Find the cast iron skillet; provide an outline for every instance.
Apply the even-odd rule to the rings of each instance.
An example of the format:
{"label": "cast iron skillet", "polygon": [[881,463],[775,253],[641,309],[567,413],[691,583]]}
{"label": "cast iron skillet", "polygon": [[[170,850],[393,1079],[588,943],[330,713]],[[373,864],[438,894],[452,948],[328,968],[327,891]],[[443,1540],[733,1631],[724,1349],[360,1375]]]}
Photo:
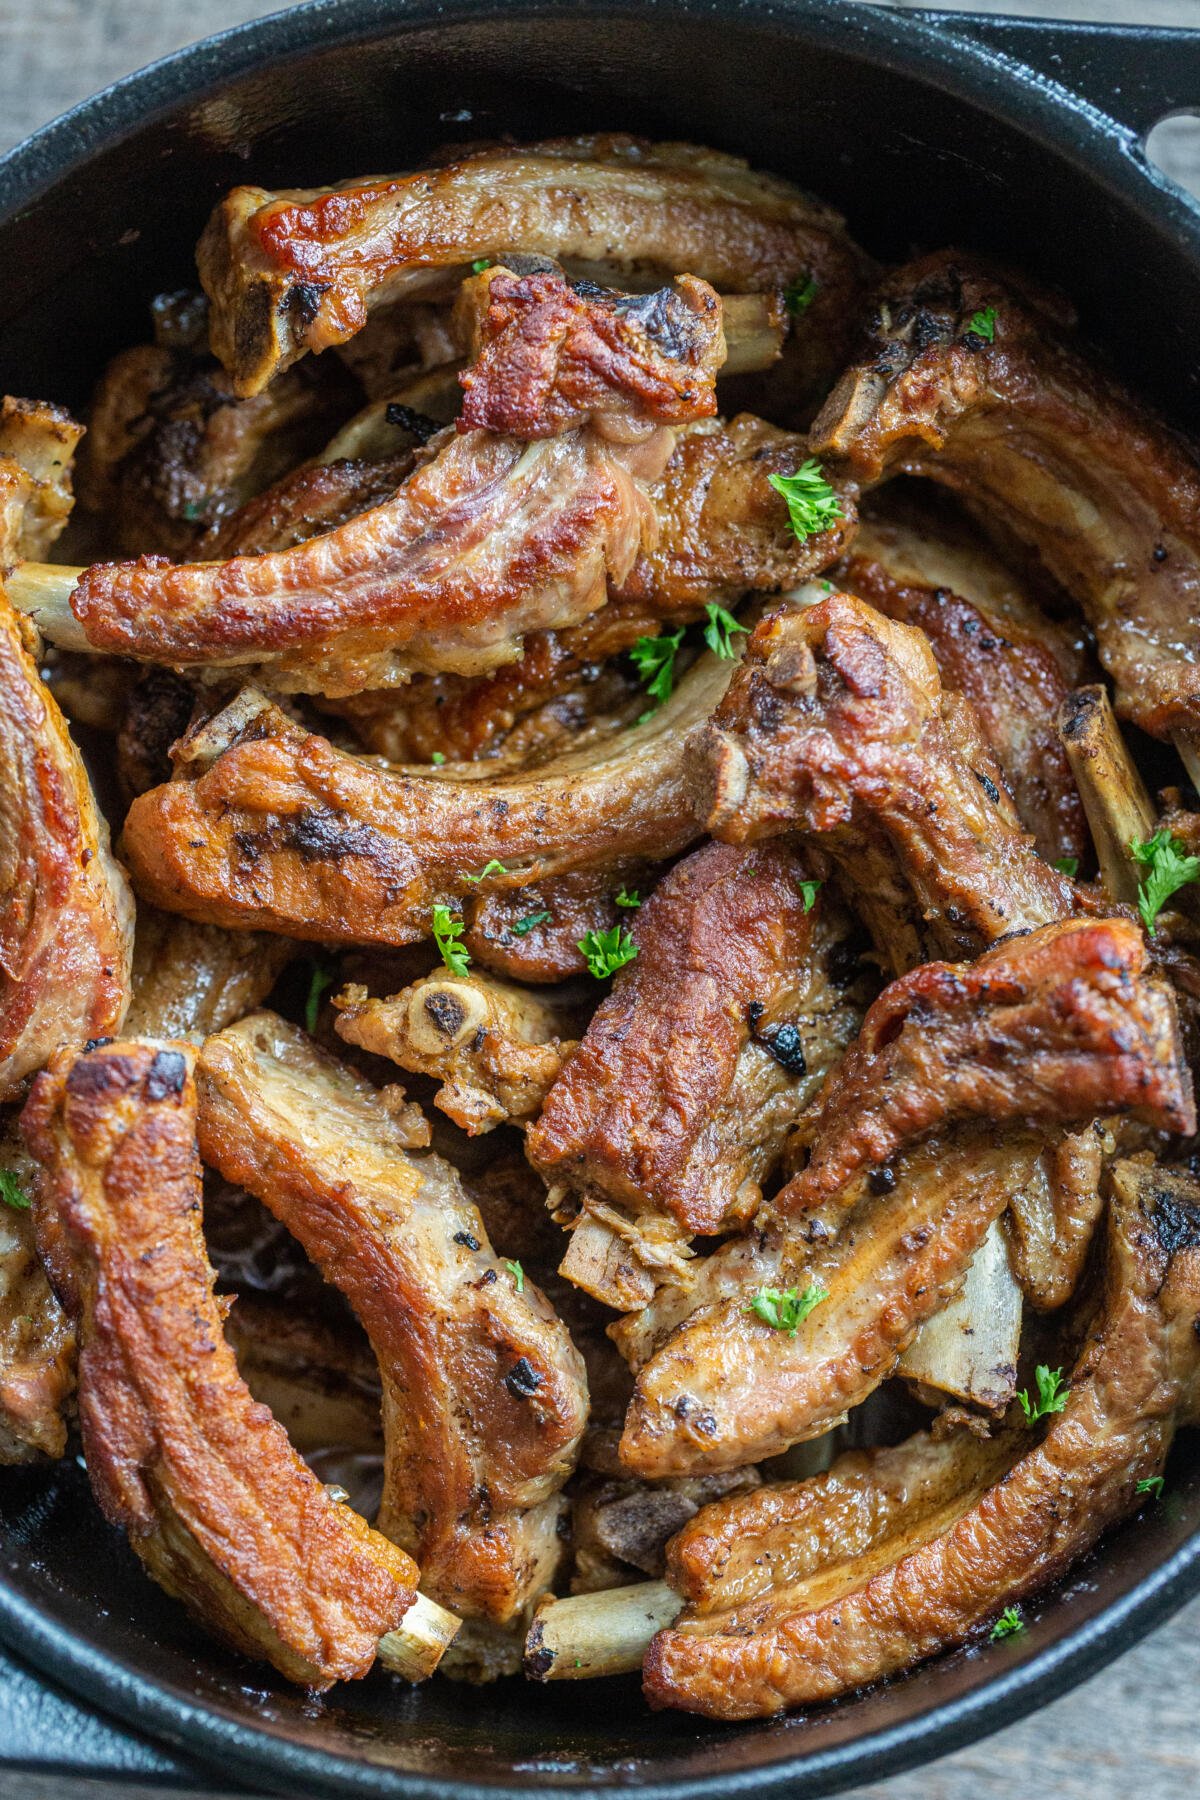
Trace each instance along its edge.
{"label": "cast iron skillet", "polygon": [[[121,83],[45,130],[0,163],[0,389],[80,404],[107,355],[145,332],[145,299],[190,274],[190,251],[213,200],[239,179],[298,186],[408,164],[445,139],[620,127],[714,144],[792,177],[844,208],[856,235],[883,258],[952,242],[992,250],[1066,288],[1080,304],[1088,333],[1179,424],[1200,434],[1200,211],[1144,160],[1140,137],[1159,116],[1200,103],[1200,34],[1061,26],[874,10],[827,0],[322,0],[198,45]],[[478,1692],[436,1682],[416,1691],[376,1676],[315,1702],[212,1644],[142,1576],[125,1544],[103,1526],[73,1460],[53,1471],[0,1471],[0,1637],[91,1703],[260,1787],[304,1795],[357,1793],[448,1800],[565,1789],[580,1800],[630,1784],[647,1800],[819,1795],[935,1756],[1010,1721],[1083,1679],[1200,1589],[1200,1444],[1193,1438],[1173,1458],[1166,1502],[1137,1516],[1029,1613],[1025,1636],[950,1656],[894,1683],[796,1720],[729,1728],[645,1710],[634,1680],[538,1687],[511,1681]]]}

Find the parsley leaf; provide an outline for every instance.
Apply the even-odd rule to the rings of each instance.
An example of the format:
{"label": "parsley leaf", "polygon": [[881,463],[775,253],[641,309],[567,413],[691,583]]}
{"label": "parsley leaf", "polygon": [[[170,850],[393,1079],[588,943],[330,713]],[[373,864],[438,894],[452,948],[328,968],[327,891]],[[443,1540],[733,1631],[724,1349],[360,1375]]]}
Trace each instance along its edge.
{"label": "parsley leaf", "polygon": [[624,888],[615,896],[615,903],[618,907],[628,909],[635,909],[640,907],[642,903],[641,898],[636,890],[630,891]]}
{"label": "parsley leaf", "polygon": [[730,640],[733,634],[746,634],[747,628],[740,625],[728,611],[717,602],[708,602],[706,607],[709,623],[704,627],[703,637],[708,648],[721,660],[734,660],[739,653]]}
{"label": "parsley leaf", "polygon": [[1179,889],[1200,879],[1200,857],[1187,854],[1185,845],[1164,828],[1159,830],[1148,841],[1131,840],[1130,851],[1138,862],[1148,867],[1150,872],[1141,883],[1138,900],[1139,911],[1148,933],[1155,936],[1155,922],[1167,900]]}
{"label": "parsley leaf", "polygon": [[805,913],[811,912],[818,891],[823,883],[819,880],[798,880],[796,884],[803,900]]}
{"label": "parsley leaf", "polygon": [[14,1172],[0,1168],[0,1202],[15,1210],[21,1211],[30,1209],[31,1201]]}
{"label": "parsley leaf", "polygon": [[997,309],[990,305],[980,310],[976,311],[968,322],[967,332],[989,343],[994,342],[995,326],[998,316]]}
{"label": "parsley leaf", "polygon": [[1032,1425],[1045,1416],[1062,1412],[1066,1406],[1070,1390],[1062,1384],[1062,1369],[1052,1371],[1045,1365],[1038,1365],[1035,1371],[1037,1394],[1036,1400],[1030,1400],[1027,1390],[1021,1390],[1017,1396],[1025,1415],[1026,1423]]}
{"label": "parsley leaf", "polygon": [[989,1635],[989,1642],[995,1642],[1020,1633],[1027,1629],[1019,1607],[1014,1605],[1007,1608],[995,1622]]}
{"label": "parsley leaf", "polygon": [[478,884],[492,875],[508,872],[507,866],[497,859],[490,859],[478,874],[466,874],[463,878],[466,882]]}
{"label": "parsley leaf", "polygon": [[585,959],[589,972],[597,979],[604,979],[636,957],[638,950],[625,926],[618,924],[608,930],[600,932],[588,931],[576,945]]}
{"label": "parsley leaf", "polygon": [[1055,869],[1072,879],[1077,875],[1079,864],[1079,858],[1067,856],[1056,860],[1053,865]]}
{"label": "parsley leaf", "polygon": [[817,290],[816,280],[810,273],[796,278],[784,288],[784,305],[790,316],[797,317],[807,310],[815,297]]}
{"label": "parsley leaf", "polygon": [[631,647],[629,653],[648,693],[658,707],[668,698],[673,689],[675,658],[685,632],[681,628],[675,633],[639,637]]}
{"label": "parsley leaf", "polygon": [[442,903],[435,903],[432,909],[432,927],[434,939],[445,967],[454,975],[461,976],[466,974],[470,961],[469,953],[458,941],[464,930],[464,920],[452,916],[449,906]]}
{"label": "parsley leaf", "polygon": [[314,964],[305,1005],[305,1024],[307,1031],[311,1034],[315,1032],[318,1020],[321,997],[328,988],[333,984],[335,977],[333,972],[320,964]]}
{"label": "parsley leaf", "polygon": [[518,1295],[523,1293],[525,1278],[521,1263],[517,1260],[505,1259],[505,1266],[512,1278]]}
{"label": "parsley leaf", "polygon": [[529,914],[514,923],[511,928],[514,935],[521,937],[525,936],[537,926],[551,919],[552,915],[551,910],[543,909]]}
{"label": "parsley leaf", "polygon": [[490,258],[483,257],[472,260],[471,267],[472,273],[477,275],[485,271],[493,265]]}
{"label": "parsley leaf", "polygon": [[787,504],[791,528],[800,541],[829,528],[844,516],[840,501],[823,474],[820,464],[810,457],[790,476],[770,474],[769,484],[783,496]]}
{"label": "parsley leaf", "polygon": [[431,756],[431,761],[434,766],[440,766],[444,765],[447,759],[444,753],[440,751],[434,751]]}
{"label": "parsley leaf", "polygon": [[1140,1479],[1135,1485],[1135,1493],[1139,1495],[1150,1494],[1157,1500],[1161,1500],[1165,1485],[1165,1479],[1161,1476]]}
{"label": "parsley leaf", "polygon": [[785,1331],[792,1338],[796,1337],[799,1326],[819,1304],[828,1297],[827,1291],[816,1282],[809,1284],[802,1292],[797,1286],[787,1290],[764,1288],[754,1295],[744,1310],[753,1314],[776,1330]]}

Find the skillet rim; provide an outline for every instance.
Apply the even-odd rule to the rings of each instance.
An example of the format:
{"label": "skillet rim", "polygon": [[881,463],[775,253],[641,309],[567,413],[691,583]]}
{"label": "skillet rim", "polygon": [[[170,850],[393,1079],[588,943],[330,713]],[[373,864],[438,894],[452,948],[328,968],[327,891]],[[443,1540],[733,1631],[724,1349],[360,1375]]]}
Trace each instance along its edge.
{"label": "skillet rim", "polygon": [[[0,156],[0,227],[86,163],[100,150],[244,77],[315,53],[427,26],[505,15],[526,18],[661,16],[711,22],[715,13],[839,48],[860,47],[883,72],[935,79],[951,96],[982,108],[1083,172],[1092,182],[1136,205],[1150,228],[1169,236],[1200,268],[1200,208],[1144,156],[1140,134],[1067,85],[995,45],[1002,32],[1035,44],[1039,22],[990,14],[976,22],[987,31],[972,37],[972,15],[905,12],[837,0],[562,0],[310,0],[191,44],[115,82]],[[976,1687],[901,1721],[823,1750],[791,1752],[744,1770],[636,1783],[639,1800],[769,1800],[830,1794],[861,1780],[901,1771],[979,1739],[1037,1709],[1090,1677],[1200,1592],[1200,1526],[1171,1554],[1100,1612]],[[138,1729],[248,1780],[268,1782],[278,1792],[389,1794],[400,1800],[494,1800],[505,1793],[564,1792],[579,1800],[602,1800],[624,1784],[619,1774],[601,1785],[549,1782],[542,1776],[479,1782],[407,1774],[339,1753],[303,1747],[260,1724],[247,1724],[136,1673],[117,1658],[44,1615],[0,1576],[0,1641],[81,1698]],[[1140,36],[1175,37],[1200,49],[1200,32],[1156,33],[1118,26],[1096,28],[1113,41],[1135,44]]]}

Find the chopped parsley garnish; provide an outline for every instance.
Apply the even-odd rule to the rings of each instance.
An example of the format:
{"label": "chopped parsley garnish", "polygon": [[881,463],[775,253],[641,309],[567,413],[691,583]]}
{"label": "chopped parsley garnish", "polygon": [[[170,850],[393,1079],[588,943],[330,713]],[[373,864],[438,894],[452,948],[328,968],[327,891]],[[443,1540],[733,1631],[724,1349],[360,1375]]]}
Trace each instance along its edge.
{"label": "chopped parsley garnish", "polygon": [[525,1278],[521,1263],[517,1260],[505,1259],[505,1267],[512,1277],[516,1290],[519,1294],[523,1293]]}
{"label": "chopped parsley garnish", "polygon": [[1019,1607],[1014,1605],[1006,1608],[994,1624],[989,1635],[989,1641],[995,1642],[1020,1633],[1027,1629]]}
{"label": "chopped parsley garnish", "polygon": [[797,887],[801,895],[806,913],[811,912],[818,892],[822,884],[820,880],[805,880],[797,880]]}
{"label": "chopped parsley garnish", "polygon": [[492,264],[491,259],[483,257],[472,260],[471,267],[472,273],[476,275],[486,271]]}
{"label": "chopped parsley garnish", "polygon": [[321,999],[325,991],[333,984],[335,977],[333,972],[320,964],[314,964],[305,1005],[305,1027],[311,1035],[316,1029]]}
{"label": "chopped parsley garnish", "polygon": [[182,517],[189,522],[196,522],[205,516],[206,502],[202,500],[189,500],[182,508]]}
{"label": "chopped parsley garnish", "polygon": [[30,1209],[31,1202],[14,1171],[0,1169],[0,1202],[15,1210],[21,1211]]}
{"label": "chopped parsley garnish", "polygon": [[1139,911],[1148,933],[1155,936],[1155,922],[1167,900],[1182,887],[1200,879],[1200,857],[1188,854],[1185,845],[1164,828],[1159,830],[1148,841],[1131,840],[1130,850],[1135,859],[1149,869],[1149,874],[1142,879],[1138,899]]}
{"label": "chopped parsley garnish", "polygon": [[828,1297],[827,1292],[820,1284],[813,1282],[802,1291],[797,1286],[787,1290],[764,1288],[752,1297],[745,1309],[776,1330],[785,1332],[794,1339],[800,1325],[818,1305]]}
{"label": "chopped parsley garnish", "polygon": [[806,311],[815,297],[817,290],[816,280],[810,273],[796,278],[784,288],[784,305],[790,316],[797,317]]}
{"label": "chopped parsley garnish", "polygon": [[1070,1390],[1062,1384],[1062,1369],[1052,1371],[1045,1365],[1038,1365],[1035,1371],[1037,1398],[1031,1401],[1027,1390],[1021,1390],[1017,1395],[1028,1425],[1032,1425],[1045,1416],[1062,1412],[1066,1406]]}
{"label": "chopped parsley garnish", "polygon": [[479,873],[465,875],[463,879],[471,883],[479,883],[493,875],[508,873],[507,865],[496,859],[490,859]]}
{"label": "chopped parsley garnish", "polygon": [[447,760],[444,752],[439,751],[434,751],[431,756],[431,761],[434,766],[443,766]]}
{"label": "chopped parsley garnish", "polygon": [[511,928],[514,935],[521,937],[525,936],[537,926],[552,919],[552,914],[550,910],[544,909],[529,914],[514,923]]}
{"label": "chopped parsley garnish", "polygon": [[718,603],[710,602],[705,606],[709,621],[703,632],[704,640],[709,649],[721,660],[734,660],[739,653],[730,640],[734,634],[746,634],[747,628],[740,625],[734,617]]}
{"label": "chopped parsley garnish", "polygon": [[597,979],[605,979],[637,956],[638,950],[626,928],[618,923],[607,931],[588,931],[577,945],[586,962],[589,972]]}
{"label": "chopped parsley garnish", "polygon": [[[639,637],[631,647],[629,653],[646,688],[657,708],[671,695],[674,683],[674,666],[677,652],[685,633],[681,628],[675,633]],[[639,723],[650,715],[644,713]]]}
{"label": "chopped parsley garnish", "polygon": [[790,476],[771,474],[769,478],[770,485],[783,496],[787,504],[791,526],[796,537],[801,540],[829,528],[844,516],[840,500],[826,479],[818,462],[810,457]]}
{"label": "chopped parsley garnish", "polygon": [[642,903],[641,897],[636,890],[630,891],[623,888],[615,897],[615,903],[618,907],[626,909],[638,909]]}
{"label": "chopped parsley garnish", "polygon": [[990,305],[975,312],[968,322],[967,332],[989,343],[994,341],[995,327],[998,316],[997,309]]}
{"label": "chopped parsley garnish", "polygon": [[1135,1485],[1135,1493],[1139,1495],[1152,1495],[1157,1500],[1161,1500],[1165,1485],[1165,1479],[1162,1475],[1158,1476],[1140,1479]]}
{"label": "chopped parsley garnish", "polygon": [[1056,860],[1053,864],[1054,868],[1069,878],[1074,879],[1078,872],[1079,858],[1067,856]]}
{"label": "chopped parsley garnish", "polygon": [[452,916],[449,906],[443,903],[435,903],[432,909],[432,926],[434,939],[445,967],[454,975],[461,976],[466,974],[470,963],[469,953],[457,940],[462,936],[464,929],[463,919]]}

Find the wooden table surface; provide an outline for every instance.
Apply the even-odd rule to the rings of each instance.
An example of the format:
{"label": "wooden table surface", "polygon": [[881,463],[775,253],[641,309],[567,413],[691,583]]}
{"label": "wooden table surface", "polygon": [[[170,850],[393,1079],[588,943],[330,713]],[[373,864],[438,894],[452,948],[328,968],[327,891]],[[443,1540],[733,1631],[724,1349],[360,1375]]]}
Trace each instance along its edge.
{"label": "wooden table surface", "polygon": [[[1189,1800],[1200,1792],[1200,1611],[1199,1600],[1111,1668],[1031,1719],[922,1770],[856,1790],[852,1800],[1132,1800]],[[278,8],[249,0],[0,0],[0,150],[115,78],[189,41]],[[1005,12],[1018,15],[1200,27],[1200,0],[1012,0],[1001,6],[984,0],[942,0],[946,10]],[[1158,159],[1200,193],[1200,135],[1181,125],[1167,135]],[[35,1782],[26,1775],[12,1791],[33,1800],[65,1800],[71,1788],[59,1775]],[[87,1785],[87,1792],[100,1800],[114,1790]],[[139,1786],[128,1793],[166,1793]],[[0,1774],[0,1792],[10,1791]]]}

